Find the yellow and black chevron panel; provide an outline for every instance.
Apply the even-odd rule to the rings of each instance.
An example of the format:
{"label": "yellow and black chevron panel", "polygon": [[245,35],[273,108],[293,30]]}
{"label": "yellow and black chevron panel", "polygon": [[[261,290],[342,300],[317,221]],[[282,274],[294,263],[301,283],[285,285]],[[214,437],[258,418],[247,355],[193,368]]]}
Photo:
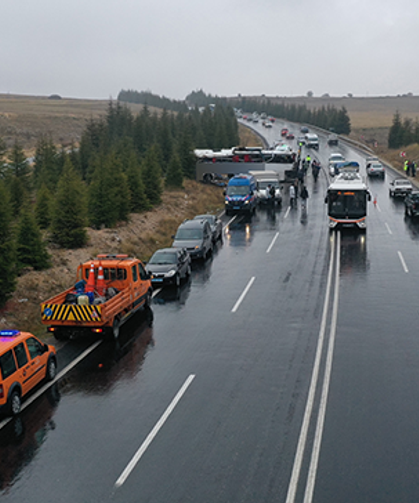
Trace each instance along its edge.
{"label": "yellow and black chevron panel", "polygon": [[88,322],[101,322],[101,306],[91,305],[56,304],[42,304],[42,320],[49,321],[65,321]]}

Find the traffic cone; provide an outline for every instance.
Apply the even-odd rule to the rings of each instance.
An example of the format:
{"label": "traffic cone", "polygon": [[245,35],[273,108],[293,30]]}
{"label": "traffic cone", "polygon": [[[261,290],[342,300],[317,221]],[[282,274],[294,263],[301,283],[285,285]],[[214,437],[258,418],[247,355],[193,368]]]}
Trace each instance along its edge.
{"label": "traffic cone", "polygon": [[94,263],[91,263],[91,265],[90,269],[87,283],[85,287],[85,292],[94,292],[95,288],[95,278]]}
{"label": "traffic cone", "polygon": [[377,204],[377,197],[375,194],[373,202],[374,206]]}
{"label": "traffic cone", "polygon": [[103,268],[101,262],[99,262],[98,271],[98,273],[96,285],[96,290],[99,296],[104,296],[106,292],[106,286],[104,278]]}

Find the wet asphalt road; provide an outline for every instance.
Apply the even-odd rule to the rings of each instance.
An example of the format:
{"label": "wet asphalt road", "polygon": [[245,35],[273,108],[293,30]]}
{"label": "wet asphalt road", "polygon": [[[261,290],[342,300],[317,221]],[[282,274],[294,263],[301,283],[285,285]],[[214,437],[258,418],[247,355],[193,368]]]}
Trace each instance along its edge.
{"label": "wet asphalt road", "polygon": [[[154,323],[151,329],[145,315],[136,316],[123,329],[120,349],[104,342],[64,377],[62,380],[0,431],[0,481],[2,502],[41,501],[90,502],[303,502],[312,453],[320,443],[312,494],[305,502],[413,502],[419,500],[418,474],[419,457],[417,424],[419,397],[419,362],[416,297],[419,224],[404,216],[403,204],[388,197],[388,182],[392,176],[368,182],[378,204],[370,203],[367,234],[341,234],[338,283],[332,274],[331,299],[337,298],[336,327],[332,363],[321,438],[316,429],[326,374],[326,359],[333,326],[332,300],[326,310],[325,342],[321,353],[319,375],[294,494],[290,496],[290,486],[315,364],[331,259],[338,239],[329,235],[324,197],[328,182],[324,172],[316,185],[308,176],[309,201],[307,215],[303,216],[300,207],[289,212],[286,192],[282,208],[270,213],[262,208],[252,220],[237,218],[226,229],[224,240],[207,262],[195,264],[191,281],[179,288],[159,291],[153,302]],[[70,344],[60,352],[61,368],[88,345],[88,340]],[[329,151],[341,151],[349,159],[361,159],[346,146],[328,148],[323,139],[317,156],[325,166]],[[138,461],[121,479],[125,468],[148,436],[150,442]],[[267,133],[277,138],[279,125]]]}

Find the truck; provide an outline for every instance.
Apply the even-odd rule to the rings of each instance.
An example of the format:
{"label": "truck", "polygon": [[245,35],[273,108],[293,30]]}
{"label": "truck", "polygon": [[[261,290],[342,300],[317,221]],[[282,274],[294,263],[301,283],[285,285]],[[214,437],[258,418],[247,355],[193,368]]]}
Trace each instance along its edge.
{"label": "truck", "polygon": [[53,297],[41,303],[41,323],[47,326],[47,331],[52,333],[58,341],[94,333],[103,336],[109,335],[118,340],[121,325],[139,310],[150,306],[152,294],[151,278],[140,259],[122,255],[103,254],[78,266],[76,282],[73,286]]}
{"label": "truck", "polygon": [[317,134],[310,133],[306,133],[308,134],[305,134],[306,146],[307,148],[311,148],[317,150],[319,149],[319,139]]}
{"label": "truck", "polygon": [[267,188],[269,184],[275,188],[275,197],[274,202],[279,205],[281,205],[282,201],[281,187],[280,182],[280,175],[278,172],[271,170],[252,170],[248,173],[255,178],[257,187],[255,192],[258,204],[260,205],[268,202],[267,192]]}

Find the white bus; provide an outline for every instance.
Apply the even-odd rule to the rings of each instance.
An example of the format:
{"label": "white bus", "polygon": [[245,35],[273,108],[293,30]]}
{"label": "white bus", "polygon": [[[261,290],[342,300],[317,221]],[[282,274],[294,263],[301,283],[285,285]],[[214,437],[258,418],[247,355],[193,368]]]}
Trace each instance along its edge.
{"label": "white bus", "polygon": [[366,184],[358,173],[354,172],[344,172],[336,177],[329,187],[325,201],[327,205],[329,221],[329,227],[332,229],[338,227],[351,227],[366,230],[367,204],[371,199],[371,195]]}

